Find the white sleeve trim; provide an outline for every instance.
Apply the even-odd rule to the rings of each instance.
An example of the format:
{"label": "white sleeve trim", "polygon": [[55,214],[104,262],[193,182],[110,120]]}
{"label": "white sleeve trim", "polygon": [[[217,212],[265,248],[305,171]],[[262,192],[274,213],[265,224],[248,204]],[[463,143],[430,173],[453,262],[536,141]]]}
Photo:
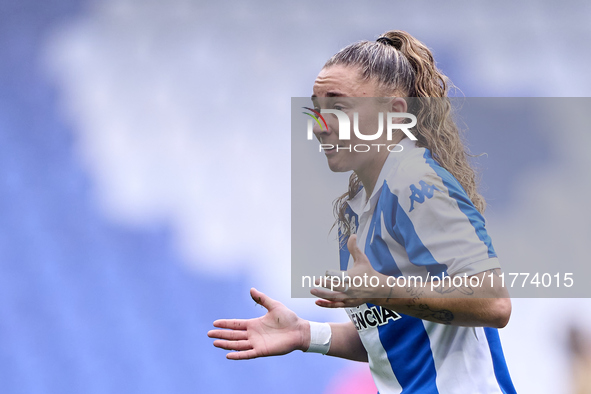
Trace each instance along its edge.
{"label": "white sleeve trim", "polygon": [[474,275],[490,270],[500,268],[500,264],[498,258],[494,257],[474,262],[476,263],[471,263],[463,267],[459,271],[455,272],[448,272],[448,275],[453,276],[464,275],[470,276]]}

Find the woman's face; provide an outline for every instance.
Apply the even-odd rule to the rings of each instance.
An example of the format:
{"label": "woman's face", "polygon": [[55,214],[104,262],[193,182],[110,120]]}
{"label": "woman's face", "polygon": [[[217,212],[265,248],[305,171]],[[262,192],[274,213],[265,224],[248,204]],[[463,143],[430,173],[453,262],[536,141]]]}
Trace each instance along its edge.
{"label": "woman's face", "polygon": [[[316,109],[335,109],[344,112],[349,118],[351,127],[349,140],[339,140],[338,120],[335,114],[323,114],[329,129],[323,130],[316,124],[313,130],[321,144],[332,145],[333,149],[324,149],[330,169],[335,172],[355,171],[358,175],[363,172],[371,171],[371,166],[382,165],[389,152],[385,147],[393,142],[386,140],[385,120],[383,124],[384,130],[381,137],[375,140],[362,140],[357,137],[353,129],[354,125],[354,113],[358,113],[358,120],[359,130],[362,134],[369,135],[375,134],[379,127],[379,113],[392,112],[392,102],[379,99],[380,95],[375,81],[365,81],[361,79],[358,68],[336,65],[324,69],[320,72],[314,84],[312,100]],[[361,144],[371,147],[369,152],[355,151],[354,146]],[[378,144],[385,144],[380,147],[374,145]]]}

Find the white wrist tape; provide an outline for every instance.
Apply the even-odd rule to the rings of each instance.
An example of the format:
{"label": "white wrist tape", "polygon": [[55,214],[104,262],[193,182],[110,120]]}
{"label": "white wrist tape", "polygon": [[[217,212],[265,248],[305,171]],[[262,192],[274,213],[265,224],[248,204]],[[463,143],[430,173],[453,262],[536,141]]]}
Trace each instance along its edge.
{"label": "white wrist tape", "polygon": [[310,345],[306,352],[312,352],[324,354],[327,354],[329,350],[331,342],[332,333],[330,325],[327,323],[322,323],[314,322],[310,321]]}

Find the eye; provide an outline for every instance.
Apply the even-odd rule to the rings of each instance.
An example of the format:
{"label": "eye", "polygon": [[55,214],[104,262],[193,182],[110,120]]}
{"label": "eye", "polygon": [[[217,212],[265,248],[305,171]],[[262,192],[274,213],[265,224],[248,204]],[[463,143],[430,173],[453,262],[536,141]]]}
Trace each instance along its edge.
{"label": "eye", "polygon": [[344,107],[339,105],[335,105],[332,107],[336,110],[337,110],[341,111],[344,110]]}

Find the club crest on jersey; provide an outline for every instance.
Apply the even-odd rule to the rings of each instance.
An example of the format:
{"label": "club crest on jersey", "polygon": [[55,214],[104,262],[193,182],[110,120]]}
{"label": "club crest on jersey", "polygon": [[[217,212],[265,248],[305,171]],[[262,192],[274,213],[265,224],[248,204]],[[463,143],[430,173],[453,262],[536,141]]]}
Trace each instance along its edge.
{"label": "club crest on jersey", "polygon": [[350,310],[349,313],[349,317],[358,331],[361,331],[366,329],[384,325],[392,321],[396,321],[402,317],[397,312],[378,306],[371,306],[373,307],[358,311]]}
{"label": "club crest on jersey", "polygon": [[436,186],[427,184],[424,180],[419,181],[420,189],[414,185],[415,184],[410,185],[411,194],[410,196],[411,204],[409,212],[413,211],[415,202],[419,203],[423,203],[425,201],[425,197],[431,199],[434,194],[434,190],[440,190]]}

